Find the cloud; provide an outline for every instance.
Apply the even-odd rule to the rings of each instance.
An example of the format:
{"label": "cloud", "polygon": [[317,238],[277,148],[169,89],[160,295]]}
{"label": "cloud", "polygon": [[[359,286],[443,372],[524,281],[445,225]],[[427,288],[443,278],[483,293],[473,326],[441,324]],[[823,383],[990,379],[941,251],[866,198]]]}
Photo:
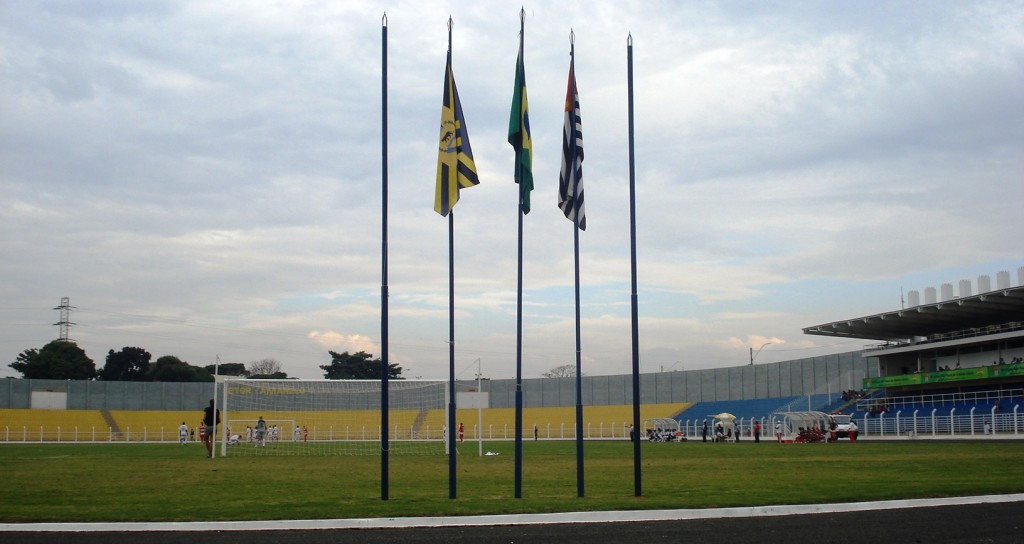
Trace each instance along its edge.
{"label": "cloud", "polygon": [[380,355],[380,351],[379,346],[370,338],[356,334],[354,335],[346,335],[332,331],[311,331],[308,335],[309,338],[317,343],[334,351],[346,351],[354,353],[362,351],[367,353]]}
{"label": "cloud", "polygon": [[[572,3],[527,8],[526,55],[534,146],[534,210],[523,219],[523,372],[532,377],[575,358],[573,229],[555,206],[571,27],[585,136],[588,230],[580,235],[581,313],[585,374],[619,373],[629,368],[631,283],[625,36],[634,42],[636,242],[642,366],[699,368],[743,364],[752,339],[779,339],[789,352],[769,345],[758,360],[859,348],[846,342],[802,339],[802,326],[890,310],[901,285],[925,286],[1021,266],[1019,202],[1024,201],[1024,112],[1018,105],[1024,82],[1024,12],[1015,1],[935,4],[779,6]],[[187,1],[173,4],[5,5],[0,30],[5,85],[0,90],[0,232],[0,352],[7,360],[54,337],[52,307],[65,295],[79,308],[72,333],[93,357],[128,344],[194,361],[279,359],[291,376],[316,378],[327,348],[379,351],[382,279],[381,6],[374,2],[262,6]],[[464,191],[454,221],[457,358],[479,358],[496,378],[515,373],[518,238],[512,150],[505,140],[517,46],[519,4],[403,2],[388,6],[388,296],[393,356],[415,375],[443,377],[448,367],[448,223],[432,211],[441,89],[451,12],[453,62],[482,184]]]}

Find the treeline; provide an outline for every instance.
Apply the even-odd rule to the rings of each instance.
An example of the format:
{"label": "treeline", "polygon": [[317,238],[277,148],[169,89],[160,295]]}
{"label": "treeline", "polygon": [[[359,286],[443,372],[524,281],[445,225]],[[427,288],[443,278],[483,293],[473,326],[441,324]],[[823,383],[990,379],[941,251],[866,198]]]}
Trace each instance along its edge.
{"label": "treeline", "polygon": [[[55,340],[38,349],[28,349],[18,355],[16,361],[7,365],[29,379],[89,380],[159,382],[213,382],[215,370],[219,375],[244,377],[254,379],[289,379],[278,360],[269,358],[247,363],[229,363],[201,366],[192,365],[172,355],[165,355],[153,361],[150,353],[141,347],[125,347],[118,351],[109,350],[102,368],[97,369],[95,362],[73,341]],[[319,366],[327,379],[380,379],[381,361],[362,351],[353,354],[330,351],[331,364]],[[388,378],[401,379],[401,367],[393,363],[388,365]]]}

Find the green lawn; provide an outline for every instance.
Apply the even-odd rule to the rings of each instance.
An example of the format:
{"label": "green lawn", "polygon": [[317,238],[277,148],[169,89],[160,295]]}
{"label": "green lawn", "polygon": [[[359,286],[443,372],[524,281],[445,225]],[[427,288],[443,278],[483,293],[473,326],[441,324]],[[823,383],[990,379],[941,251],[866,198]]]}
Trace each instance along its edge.
{"label": "green lawn", "polygon": [[512,442],[485,443],[485,449],[501,455],[478,457],[476,443],[463,445],[458,460],[458,499],[448,499],[448,457],[390,456],[389,501],[380,499],[380,456],[312,457],[205,458],[201,445],[0,445],[3,481],[0,487],[0,522],[77,521],[170,521],[390,517],[605,510],[696,508],[856,501],[1024,492],[1024,442],[870,442],[827,444],[706,444],[695,442],[679,444],[643,443],[643,497],[634,497],[632,447],[627,441],[586,443],[586,498],[576,497],[575,442],[524,442],[523,499],[514,499]]}

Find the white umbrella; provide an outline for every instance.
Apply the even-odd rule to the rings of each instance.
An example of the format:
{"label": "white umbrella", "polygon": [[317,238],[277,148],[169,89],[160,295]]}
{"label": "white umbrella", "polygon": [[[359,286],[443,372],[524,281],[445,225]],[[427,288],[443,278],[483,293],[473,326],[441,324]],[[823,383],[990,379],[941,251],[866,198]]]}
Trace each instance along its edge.
{"label": "white umbrella", "polygon": [[730,413],[724,412],[711,416],[715,419],[722,420],[731,420],[729,421],[736,419],[736,417]]}

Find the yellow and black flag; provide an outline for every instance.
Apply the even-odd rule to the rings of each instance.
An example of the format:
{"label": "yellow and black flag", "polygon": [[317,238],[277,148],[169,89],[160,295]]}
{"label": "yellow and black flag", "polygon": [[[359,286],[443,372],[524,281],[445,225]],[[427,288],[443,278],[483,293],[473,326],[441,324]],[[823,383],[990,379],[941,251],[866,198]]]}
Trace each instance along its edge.
{"label": "yellow and black flag", "polygon": [[479,182],[464,117],[452,70],[451,54],[449,50],[447,61],[440,125],[439,148],[434,210],[443,216],[447,216],[459,199],[460,188],[476,186]]}

